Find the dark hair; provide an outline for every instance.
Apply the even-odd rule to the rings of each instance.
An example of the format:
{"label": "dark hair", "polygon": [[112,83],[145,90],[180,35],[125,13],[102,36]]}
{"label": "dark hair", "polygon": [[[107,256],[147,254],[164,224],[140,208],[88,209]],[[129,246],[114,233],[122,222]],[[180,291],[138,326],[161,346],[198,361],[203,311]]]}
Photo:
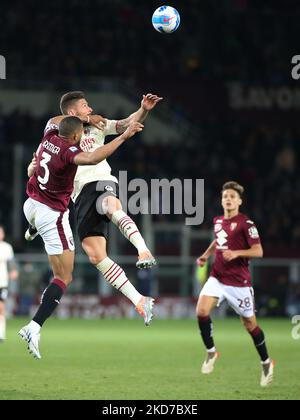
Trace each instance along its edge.
{"label": "dark hair", "polygon": [[69,138],[72,135],[76,133],[81,129],[82,129],[83,125],[82,121],[77,117],[73,116],[70,116],[66,117],[60,122],[59,127],[59,135]]}
{"label": "dark hair", "polygon": [[66,115],[68,111],[68,110],[74,103],[80,99],[85,99],[85,96],[83,92],[81,91],[71,91],[73,92],[68,92],[61,97],[60,103],[60,107],[62,114]]}
{"label": "dark hair", "polygon": [[237,183],[238,182],[233,181],[229,181],[224,184],[222,188],[221,195],[226,190],[231,189],[235,191],[239,194],[240,197],[242,197],[244,192],[244,187]]}

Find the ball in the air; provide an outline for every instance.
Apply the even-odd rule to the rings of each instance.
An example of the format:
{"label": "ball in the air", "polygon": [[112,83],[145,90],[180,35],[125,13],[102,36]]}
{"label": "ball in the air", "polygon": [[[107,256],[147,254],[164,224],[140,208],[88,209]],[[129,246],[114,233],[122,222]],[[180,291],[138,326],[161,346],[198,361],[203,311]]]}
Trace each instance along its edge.
{"label": "ball in the air", "polygon": [[175,32],[178,28],[180,24],[180,16],[177,10],[170,6],[162,6],[157,8],[153,14],[152,18],[152,22],[153,26],[158,32],[165,33],[171,33]]}

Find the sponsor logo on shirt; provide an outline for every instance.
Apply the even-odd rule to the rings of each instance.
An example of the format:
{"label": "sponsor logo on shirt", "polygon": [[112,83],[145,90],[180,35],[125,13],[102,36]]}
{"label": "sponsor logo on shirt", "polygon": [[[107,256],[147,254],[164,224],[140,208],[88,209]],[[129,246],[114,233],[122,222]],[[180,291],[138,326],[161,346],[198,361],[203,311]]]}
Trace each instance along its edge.
{"label": "sponsor logo on shirt", "polygon": [[224,230],[221,230],[221,231],[217,233],[216,238],[217,236],[217,244],[221,247],[222,247],[227,243],[227,239],[228,235]]}
{"label": "sponsor logo on shirt", "polygon": [[92,137],[88,138],[84,138],[83,140],[81,140],[80,146],[83,151],[88,152],[91,150],[96,142],[96,139]]}

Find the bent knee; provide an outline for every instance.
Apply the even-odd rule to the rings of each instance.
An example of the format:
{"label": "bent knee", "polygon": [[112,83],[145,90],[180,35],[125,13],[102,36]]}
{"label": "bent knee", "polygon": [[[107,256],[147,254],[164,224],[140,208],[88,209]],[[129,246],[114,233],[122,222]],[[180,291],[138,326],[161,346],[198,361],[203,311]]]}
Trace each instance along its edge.
{"label": "bent knee", "polygon": [[121,210],[122,210],[122,206],[120,200],[117,198],[113,196],[107,196],[109,197],[105,197],[102,202],[102,210],[105,215],[109,218],[111,219],[112,216],[116,211]]}
{"label": "bent knee", "polygon": [[92,264],[96,266],[104,260],[107,256],[106,254],[95,254],[97,253],[89,255],[89,260],[91,263]]}
{"label": "bent knee", "polygon": [[254,331],[257,326],[257,323],[254,323],[251,321],[244,320],[242,321],[245,328],[247,332],[252,333],[250,332]]}
{"label": "bent knee", "polygon": [[210,314],[210,310],[207,308],[200,306],[199,305],[196,309],[196,316],[200,318],[204,318],[209,316]]}

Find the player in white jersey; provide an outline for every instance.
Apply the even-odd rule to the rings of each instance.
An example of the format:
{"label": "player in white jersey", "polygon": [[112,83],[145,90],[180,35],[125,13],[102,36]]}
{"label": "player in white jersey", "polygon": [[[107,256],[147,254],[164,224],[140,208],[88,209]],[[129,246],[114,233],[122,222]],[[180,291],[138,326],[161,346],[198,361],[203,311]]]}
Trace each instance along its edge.
{"label": "player in white jersey", "polygon": [[[78,168],[74,183],[73,199],[75,206],[78,233],[83,247],[91,262],[102,274],[107,282],[122,292],[121,288],[123,283],[128,280],[122,268],[107,256],[106,248],[108,229],[108,224],[111,220],[121,232],[137,249],[139,258],[137,264],[137,268],[149,268],[157,263],[148,248],[134,221],[123,211],[118,195],[118,179],[111,174],[111,168],[106,160],[94,167],[90,166],[83,168]],[[86,122],[80,146],[83,151],[92,152],[104,144],[105,136],[123,133],[133,121],[143,122],[149,113],[163,98],[150,94],[144,95],[139,109],[124,120],[110,120],[92,115],[93,110],[88,104],[83,92],[77,91],[67,93],[62,96],[60,103],[61,110],[63,115],[51,119],[46,126],[46,130],[56,127],[65,115],[76,116]],[[144,297],[136,290],[131,289],[132,293],[128,297],[148,325],[151,319],[146,314],[152,312],[153,298]],[[27,232],[27,239],[34,238],[34,232]]]}
{"label": "player in white jersey", "polygon": [[0,343],[6,338],[6,327],[5,304],[8,293],[8,286],[9,280],[16,280],[18,277],[18,272],[14,265],[14,254],[13,249],[11,245],[4,241],[5,237],[5,233],[4,228],[0,225]]}

